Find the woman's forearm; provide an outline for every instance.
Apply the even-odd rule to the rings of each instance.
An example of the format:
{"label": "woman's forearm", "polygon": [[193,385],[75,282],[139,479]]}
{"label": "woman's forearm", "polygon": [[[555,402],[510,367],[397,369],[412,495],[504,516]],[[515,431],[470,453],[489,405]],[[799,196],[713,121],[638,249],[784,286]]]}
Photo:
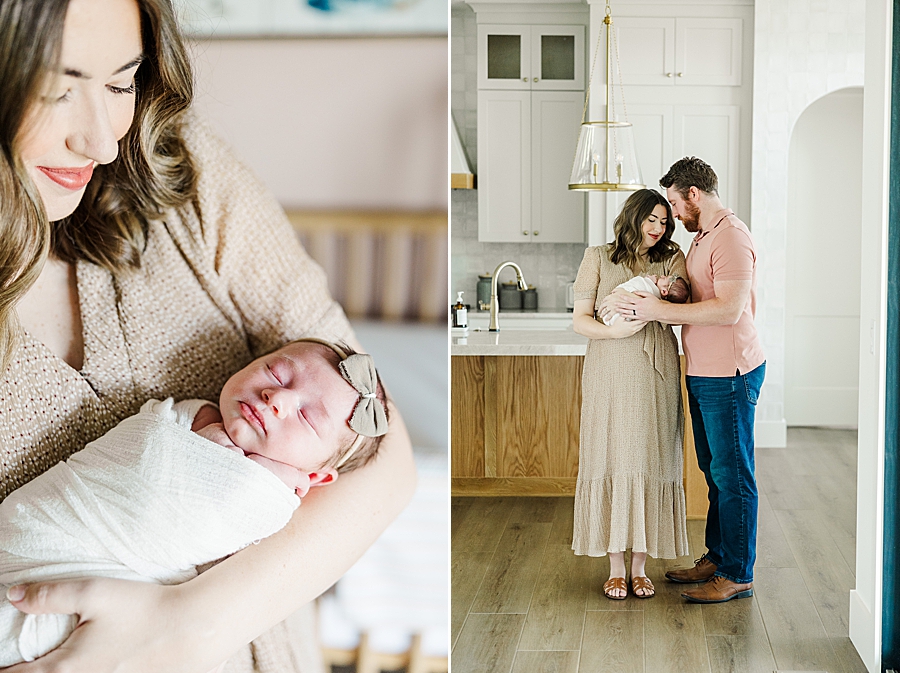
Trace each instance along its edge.
{"label": "woman's forearm", "polygon": [[360,469],[343,475],[334,484],[311,490],[285,529],[255,545],[250,546],[182,586],[184,604],[195,616],[196,622],[210,625],[199,635],[208,640],[203,646],[218,651],[233,651],[267,630],[322,593],[342,576],[369,547],[411,499],[415,486],[415,471],[409,437],[402,419],[392,405],[390,431],[384,438],[377,459]]}
{"label": "woman's forearm", "polygon": [[593,339],[606,339],[613,338],[610,333],[610,327],[599,321],[590,315],[578,315],[573,318],[573,330],[578,334]]}

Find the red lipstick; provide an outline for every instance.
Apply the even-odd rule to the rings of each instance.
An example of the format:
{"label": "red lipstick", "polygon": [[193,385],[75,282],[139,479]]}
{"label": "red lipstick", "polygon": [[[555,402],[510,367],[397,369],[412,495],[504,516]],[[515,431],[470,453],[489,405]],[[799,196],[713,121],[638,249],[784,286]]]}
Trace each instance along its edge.
{"label": "red lipstick", "polygon": [[69,190],[76,191],[85,187],[92,177],[93,169],[93,162],[84,167],[79,168],[38,166],[37,168],[45,174],[50,179],[57,184]]}

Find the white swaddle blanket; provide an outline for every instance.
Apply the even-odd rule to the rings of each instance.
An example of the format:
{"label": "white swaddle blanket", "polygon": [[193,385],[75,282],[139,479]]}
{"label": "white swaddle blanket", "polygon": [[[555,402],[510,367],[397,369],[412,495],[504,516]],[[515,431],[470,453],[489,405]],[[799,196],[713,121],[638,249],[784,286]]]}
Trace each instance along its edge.
{"label": "white swaddle blanket", "polygon": [[[651,294],[657,298],[661,298],[661,294],[656,284],[648,278],[643,276],[635,276],[629,280],[619,284],[615,289],[623,289],[632,292],[645,292]],[[612,325],[621,315],[617,312],[612,312],[602,319],[605,325]]]}
{"label": "white swaddle blanket", "polygon": [[[149,402],[136,414],[47,472],[10,494],[0,505],[0,582],[3,595],[8,586],[28,582],[97,576],[174,584],[194,578],[198,565],[217,560],[274,533],[286,525],[300,501],[293,491],[269,471],[243,456],[195,434],[171,400]],[[75,615],[24,615],[3,598],[0,602],[0,668],[39,657],[61,644],[78,623]]]}

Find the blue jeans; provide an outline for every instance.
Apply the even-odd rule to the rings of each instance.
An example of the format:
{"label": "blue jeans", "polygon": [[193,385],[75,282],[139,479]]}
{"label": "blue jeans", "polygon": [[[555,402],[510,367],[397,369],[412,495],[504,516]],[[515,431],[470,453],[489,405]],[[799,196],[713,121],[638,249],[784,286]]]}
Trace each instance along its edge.
{"label": "blue jeans", "polygon": [[709,503],[705,539],[708,559],[717,566],[716,574],[738,583],[752,582],[756,551],[758,493],[755,479],[754,428],[755,409],[765,374],[765,362],[752,371],[730,377],[709,377],[687,376],[686,381],[695,445],[699,466],[705,476],[709,491]]}

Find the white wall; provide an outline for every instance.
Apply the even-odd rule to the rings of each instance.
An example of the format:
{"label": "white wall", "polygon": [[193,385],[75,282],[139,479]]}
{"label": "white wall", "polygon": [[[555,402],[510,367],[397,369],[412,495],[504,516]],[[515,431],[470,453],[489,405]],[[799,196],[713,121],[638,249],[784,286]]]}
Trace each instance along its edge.
{"label": "white wall", "polygon": [[887,265],[889,131],[891,96],[891,48],[892,2],[888,0],[866,0],[866,54],[864,100],[862,195],[862,245],[860,357],[860,389],[858,453],[856,587],[850,598],[850,637],[871,673],[881,670],[881,617],[882,607],[884,434],[885,348]]}
{"label": "white wall", "polygon": [[785,361],[785,305],[789,143],[793,127],[800,115],[812,102],[833,91],[863,84],[865,9],[865,0],[758,0],[755,4],[753,136],[751,180],[751,223],[758,254],[757,326],[767,358],[766,380],[757,412],[757,445],[762,446],[784,446],[786,430],[784,407]]}
{"label": "white wall", "polygon": [[193,45],[197,85],[196,105],[286,207],[307,209],[440,210],[447,209],[447,122],[448,83],[447,38],[348,39],[208,40]]}
{"label": "white wall", "polygon": [[828,94],[811,104],[800,116],[792,132],[789,155],[788,204],[786,263],[786,344],[785,417],[788,425],[857,427],[858,417],[861,192],[863,89],[851,88]]}

